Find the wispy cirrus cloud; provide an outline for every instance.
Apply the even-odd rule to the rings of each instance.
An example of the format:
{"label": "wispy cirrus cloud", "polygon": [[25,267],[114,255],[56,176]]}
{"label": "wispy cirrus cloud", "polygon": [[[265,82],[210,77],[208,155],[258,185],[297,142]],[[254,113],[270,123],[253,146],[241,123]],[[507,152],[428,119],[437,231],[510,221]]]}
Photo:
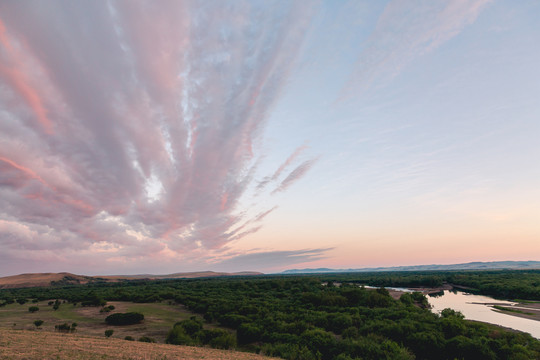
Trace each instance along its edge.
{"label": "wispy cirrus cloud", "polygon": [[[194,2],[166,1],[158,3],[144,1],[99,3],[37,2],[3,3],[0,7],[0,101],[3,105],[0,120],[0,242],[3,251],[0,259],[25,259],[22,248],[32,248],[38,241],[45,247],[58,241],[63,245],[55,248],[57,261],[69,257],[91,258],[93,252],[106,260],[122,262],[155,256],[182,258],[199,249],[220,249],[233,240],[257,231],[264,217],[276,208],[270,208],[250,219],[238,206],[241,197],[257,185],[254,180],[258,154],[255,149],[261,137],[269,111],[283,92],[311,20],[315,3],[280,2],[269,7],[257,2],[222,2],[198,6]],[[297,155],[293,155],[284,164],[291,163]]]}
{"label": "wispy cirrus cloud", "polygon": [[227,259],[218,261],[213,266],[216,270],[225,271],[233,271],[239,267],[250,268],[259,268],[275,270],[295,264],[306,263],[326,258],[325,254],[333,248],[317,248],[315,249],[306,249],[287,251],[261,251],[242,254],[237,254]]}
{"label": "wispy cirrus cloud", "polygon": [[468,0],[446,1],[442,0],[417,2],[410,2],[399,0],[392,0],[386,6],[379,18],[376,26],[360,55],[356,63],[354,72],[341,93],[343,98],[355,97],[363,94],[372,87],[384,85],[401,72],[404,67],[417,57],[430,52],[458,34],[468,25],[474,22],[484,8],[492,0]]}
{"label": "wispy cirrus cloud", "polygon": [[284,191],[290,187],[294,183],[300,179],[314,166],[318,159],[319,158],[314,159],[306,160],[289,173],[272,192],[272,194]]}

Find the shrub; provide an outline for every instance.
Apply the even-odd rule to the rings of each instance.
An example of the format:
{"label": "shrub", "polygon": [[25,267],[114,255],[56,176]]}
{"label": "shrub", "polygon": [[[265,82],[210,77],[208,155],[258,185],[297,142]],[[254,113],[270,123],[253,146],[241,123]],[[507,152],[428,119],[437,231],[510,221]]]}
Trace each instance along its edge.
{"label": "shrub", "polygon": [[100,308],[100,313],[107,312],[107,313],[115,309],[115,306],[111,305],[107,306],[106,306],[101,309]]}
{"label": "shrub", "polygon": [[127,336],[123,339],[129,341],[134,341],[134,338],[131,336]]}
{"label": "shrub", "polygon": [[37,306],[32,306],[30,307],[29,307],[28,311],[32,313],[39,311],[39,307]]}
{"label": "shrub", "polygon": [[56,331],[69,332],[71,331],[71,326],[66,323],[58,325],[55,325],[55,329]]}
{"label": "shrub", "polygon": [[36,320],[35,319],[34,324],[37,327],[35,328],[39,328],[44,322],[43,320]]}
{"label": "shrub", "polygon": [[156,341],[155,339],[145,336],[141,336],[143,337],[140,337],[138,341],[141,342],[155,343]]}
{"label": "shrub", "polygon": [[112,325],[127,325],[138,324],[144,320],[144,315],[140,313],[134,312],[127,313],[116,313],[108,316],[105,320],[107,324]]}
{"label": "shrub", "polygon": [[113,335],[114,331],[115,330],[109,329],[107,330],[105,330],[104,334],[106,335],[104,336],[108,338]]}

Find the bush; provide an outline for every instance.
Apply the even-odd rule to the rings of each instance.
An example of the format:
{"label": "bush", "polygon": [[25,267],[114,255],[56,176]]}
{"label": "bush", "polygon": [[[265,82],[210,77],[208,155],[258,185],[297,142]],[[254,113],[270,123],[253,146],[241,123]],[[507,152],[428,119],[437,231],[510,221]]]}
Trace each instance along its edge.
{"label": "bush", "polygon": [[107,313],[115,309],[115,306],[111,305],[107,306],[106,306],[101,309],[100,308],[100,313],[107,312]]}
{"label": "bush", "polygon": [[34,324],[37,327],[35,328],[39,328],[44,322],[43,320],[36,320],[35,319]]}
{"label": "bush", "polygon": [[116,313],[108,316],[105,320],[107,324],[112,325],[127,325],[138,324],[144,320],[144,315],[140,313],[134,312],[127,313]]}
{"label": "bush", "polygon": [[29,307],[28,311],[32,313],[39,311],[39,307],[37,306],[32,306],[30,307]]}
{"label": "bush", "polygon": [[134,341],[134,338],[131,336],[127,336],[123,339],[129,341]]}
{"label": "bush", "polygon": [[57,331],[66,332],[70,332],[72,330],[71,326],[66,323],[58,325],[55,325],[55,330]]}
{"label": "bush", "polygon": [[143,337],[140,337],[138,341],[140,342],[155,343],[156,341],[155,339],[145,336],[141,336]]}
{"label": "bush", "polygon": [[113,335],[114,331],[115,330],[107,329],[109,330],[105,330],[104,334],[106,335],[104,336],[108,338]]}

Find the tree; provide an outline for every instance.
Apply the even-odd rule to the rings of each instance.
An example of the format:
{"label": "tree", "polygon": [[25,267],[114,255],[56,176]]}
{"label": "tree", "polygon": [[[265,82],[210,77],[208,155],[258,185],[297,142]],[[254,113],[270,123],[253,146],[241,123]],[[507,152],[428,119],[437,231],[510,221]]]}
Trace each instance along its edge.
{"label": "tree", "polygon": [[43,320],[36,320],[35,319],[34,324],[37,327],[35,328],[39,328],[44,322]]}
{"label": "tree", "polygon": [[37,306],[32,306],[28,308],[29,312],[33,313],[39,311],[39,307]]}
{"label": "tree", "polygon": [[104,336],[108,338],[113,335],[114,331],[115,330],[109,329],[107,330],[105,330],[104,334],[106,335]]}

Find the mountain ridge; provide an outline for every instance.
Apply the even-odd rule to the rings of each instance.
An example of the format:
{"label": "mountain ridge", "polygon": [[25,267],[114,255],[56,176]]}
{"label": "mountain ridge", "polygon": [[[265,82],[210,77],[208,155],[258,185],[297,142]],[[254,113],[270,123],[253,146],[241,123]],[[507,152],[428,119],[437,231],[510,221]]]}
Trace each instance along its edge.
{"label": "mountain ridge", "polygon": [[319,268],[313,269],[309,268],[303,269],[291,269],[281,272],[281,274],[296,274],[319,273],[332,273],[355,272],[374,272],[397,271],[438,271],[461,270],[517,270],[540,269],[540,261],[495,261],[491,262],[473,262],[456,264],[440,265],[442,264],[420,265],[385,267],[359,268],[353,269],[341,269]]}

